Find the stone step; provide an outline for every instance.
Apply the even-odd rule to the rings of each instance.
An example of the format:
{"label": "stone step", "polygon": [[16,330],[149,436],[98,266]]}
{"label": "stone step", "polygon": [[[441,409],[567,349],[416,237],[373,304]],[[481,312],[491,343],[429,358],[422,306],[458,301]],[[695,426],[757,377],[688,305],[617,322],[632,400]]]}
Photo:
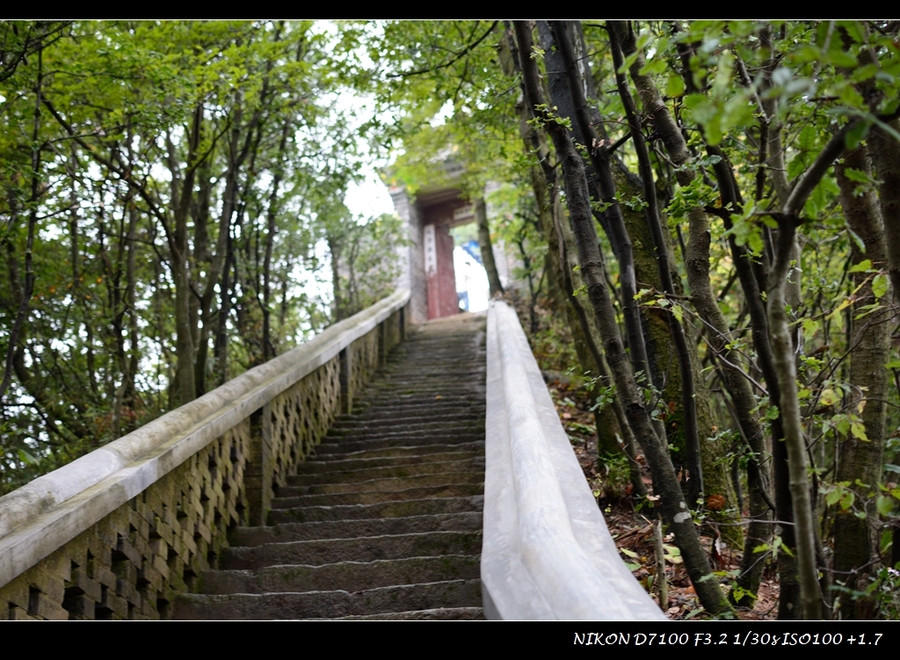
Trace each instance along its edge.
{"label": "stone step", "polygon": [[315,566],[343,561],[366,562],[387,559],[400,559],[406,557],[437,556],[448,554],[480,555],[482,531],[473,532],[434,532],[341,539],[321,539],[280,543],[272,543],[249,547],[233,547],[225,549],[220,556],[219,568],[223,570],[239,569],[250,570],[271,566],[287,564],[310,565]]}
{"label": "stone step", "polygon": [[[372,447],[350,452],[328,451],[321,455],[317,454],[320,446],[316,448],[315,460],[321,460],[330,462],[334,460],[352,460],[360,458],[381,458],[407,456],[423,456],[429,454],[462,451],[469,451],[484,455],[484,439],[461,442],[437,443],[422,445],[391,446],[378,448]],[[329,443],[326,449],[334,450],[338,449],[338,443]]]}
{"label": "stone step", "polygon": [[479,408],[472,407],[466,410],[451,410],[447,407],[441,406],[444,410],[438,410],[436,406],[429,410],[427,406],[420,406],[419,410],[414,414],[396,407],[392,414],[376,417],[369,415],[343,415],[329,431],[329,435],[339,431],[343,434],[360,430],[384,428],[388,430],[399,429],[416,426],[425,426],[429,427],[441,424],[445,425],[456,422],[469,423],[479,419],[484,424],[485,409],[483,405]]}
{"label": "stone step", "polygon": [[484,457],[464,457],[437,461],[422,460],[414,462],[409,461],[357,469],[340,470],[335,469],[324,472],[303,473],[288,477],[286,486],[279,489],[279,496],[286,496],[285,488],[296,488],[323,484],[352,483],[357,484],[375,479],[400,478],[445,472],[457,472],[484,473]]}
{"label": "stone step", "polygon": [[445,608],[386,613],[340,617],[333,619],[338,621],[353,620],[481,620],[485,619],[482,607],[462,607],[458,608]]}
{"label": "stone step", "polygon": [[454,369],[449,369],[438,367],[434,373],[425,373],[418,369],[404,373],[398,372],[389,374],[384,378],[373,381],[365,394],[361,393],[361,401],[370,396],[378,397],[387,393],[397,394],[401,393],[421,395],[425,392],[440,388],[446,390],[450,394],[476,393],[483,390],[485,386],[475,381],[486,373],[484,368],[472,369],[468,368]]}
{"label": "stone step", "polygon": [[437,531],[479,531],[482,527],[482,515],[480,511],[467,510],[453,513],[440,513],[392,518],[388,517],[355,519],[351,518],[300,523],[285,523],[264,527],[242,527],[235,530],[231,535],[232,546],[249,546],[296,541],[337,538],[348,538],[432,532]]}
{"label": "stone step", "polygon": [[409,379],[395,383],[385,383],[367,393],[354,398],[354,407],[369,407],[373,404],[385,405],[418,406],[454,400],[461,402],[482,403],[484,390],[484,386],[474,386],[464,381],[476,378],[484,378],[486,374],[459,374],[454,380],[440,381],[433,379],[417,382]]}
{"label": "stone step", "polygon": [[483,498],[485,389],[484,319],[469,316],[427,325],[398,348],[364,393],[355,398],[352,414],[342,416],[294,476],[278,489],[266,527],[237,528],[230,536],[231,547],[218,554],[218,570],[207,571],[197,582],[203,593],[180,596],[173,607],[176,619],[483,619],[480,573]]}
{"label": "stone step", "polygon": [[399,518],[438,514],[481,512],[483,508],[483,495],[479,494],[473,496],[447,497],[439,499],[428,498],[380,502],[368,504],[330,505],[288,507],[271,511],[269,517],[271,524],[315,522],[377,518]]}
{"label": "stone step", "polygon": [[484,453],[476,450],[466,451],[448,451],[417,454],[407,452],[401,455],[364,457],[342,458],[339,455],[332,459],[309,460],[298,467],[298,475],[288,477],[288,485],[298,476],[324,475],[333,472],[344,472],[349,471],[432,463],[444,463],[448,464],[460,461],[469,461],[476,459],[475,463],[483,468],[484,462]]}
{"label": "stone step", "polygon": [[279,498],[324,494],[338,494],[408,490],[413,488],[417,488],[463,484],[479,484],[483,482],[483,474],[475,470],[462,468],[452,471],[450,466],[438,466],[444,472],[429,472],[399,477],[390,477],[361,480],[336,479],[332,482],[283,487],[278,490]]}
{"label": "stone step", "polygon": [[450,415],[434,414],[427,418],[413,419],[342,421],[338,421],[326,436],[327,439],[348,437],[365,437],[370,434],[387,435],[394,433],[403,433],[446,432],[448,425],[452,424],[452,428],[464,431],[484,432],[484,413],[480,414],[476,411],[471,413],[464,412]]}
{"label": "stone step", "polygon": [[352,504],[372,504],[383,502],[432,498],[459,497],[470,497],[474,495],[483,495],[483,483],[473,484],[463,483],[411,488],[397,491],[381,491],[359,492],[307,495],[280,498],[273,498],[272,509],[291,508],[305,506],[334,506]]}
{"label": "stone step", "polygon": [[270,566],[256,570],[222,570],[208,571],[203,577],[200,587],[201,593],[209,594],[247,593],[254,594],[285,592],[328,591],[337,590],[356,591],[396,585],[405,585],[460,580],[477,580],[480,576],[480,559],[478,555],[437,555],[365,562],[345,561],[316,566],[295,564]]}
{"label": "stone step", "polygon": [[[436,365],[427,368],[417,364],[409,369],[388,371],[377,377],[365,391],[360,393],[360,399],[365,400],[370,397],[377,398],[386,393],[419,395],[434,387],[445,387],[449,392],[476,393],[484,390],[484,383],[479,380],[486,372],[485,366],[455,365],[451,367]],[[422,362],[422,358],[410,358],[411,362]]]}
{"label": "stone step", "polygon": [[349,454],[354,452],[381,449],[387,449],[393,447],[426,447],[430,445],[453,445],[483,441],[484,437],[484,428],[483,424],[477,428],[469,428],[460,430],[450,429],[439,429],[435,431],[424,433],[417,431],[398,431],[383,433],[367,433],[364,440],[357,440],[352,436],[341,438],[328,438],[316,447],[316,457],[328,454]]}
{"label": "stone step", "polygon": [[482,601],[480,580],[456,580],[412,585],[397,585],[351,592],[340,590],[293,593],[241,594],[218,595],[190,594],[179,596],[175,608],[175,619],[296,619],[337,618],[356,615],[382,614],[449,608],[478,608]]}
{"label": "stone step", "polygon": [[347,417],[351,419],[358,417],[369,417],[374,419],[387,416],[398,410],[413,415],[419,412],[430,414],[439,406],[455,411],[462,412],[473,410],[483,410],[487,408],[483,397],[472,397],[468,391],[460,394],[428,394],[420,395],[418,399],[400,394],[386,394],[379,400],[368,399],[363,401],[357,399],[353,400],[353,413]]}

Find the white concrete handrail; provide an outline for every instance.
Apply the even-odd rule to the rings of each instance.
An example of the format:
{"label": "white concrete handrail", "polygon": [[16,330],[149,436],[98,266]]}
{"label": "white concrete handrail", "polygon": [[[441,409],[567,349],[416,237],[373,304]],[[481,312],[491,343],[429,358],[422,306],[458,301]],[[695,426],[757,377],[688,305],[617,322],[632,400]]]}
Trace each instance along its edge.
{"label": "white concrete handrail", "polygon": [[354,316],[330,327],[313,339],[266,363],[250,370],[194,401],[164,415],[133,432],[0,498],[0,587],[128,501],[304,377],[333,358],[355,340],[365,335],[407,304],[410,295],[408,290],[401,290]]}
{"label": "white concrete handrail", "polygon": [[481,572],[485,616],[496,619],[637,620],[664,620],[664,615],[624,565],[565,434],[515,312],[504,302],[492,301],[488,312],[486,458],[484,526]]}

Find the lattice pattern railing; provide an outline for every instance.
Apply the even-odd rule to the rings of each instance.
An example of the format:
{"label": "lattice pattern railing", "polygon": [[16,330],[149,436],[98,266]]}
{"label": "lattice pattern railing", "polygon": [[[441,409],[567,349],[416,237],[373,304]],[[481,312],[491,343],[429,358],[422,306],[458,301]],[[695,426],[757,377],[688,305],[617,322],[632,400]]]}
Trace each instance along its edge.
{"label": "lattice pattern railing", "polygon": [[191,590],[194,580],[213,565],[227,542],[227,531],[239,524],[263,524],[274,491],[323,437],[334,420],[405,333],[405,308],[409,295],[405,290],[330,328],[310,342],[239,377],[194,402],[164,416],[133,433],[0,499],[0,607],[6,604],[8,619],[166,618],[176,593]]}

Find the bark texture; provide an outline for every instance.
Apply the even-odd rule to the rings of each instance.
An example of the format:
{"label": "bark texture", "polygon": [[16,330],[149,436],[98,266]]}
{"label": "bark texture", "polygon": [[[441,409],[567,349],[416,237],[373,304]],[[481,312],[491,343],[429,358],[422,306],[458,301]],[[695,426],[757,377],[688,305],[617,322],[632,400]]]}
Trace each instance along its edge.
{"label": "bark texture", "polygon": [[603,258],[597,243],[583,161],[558,118],[547,111],[539,84],[536,63],[530,58],[533,48],[530,25],[516,22],[516,32],[528,101],[545,124],[556,149],[564,174],[566,199],[584,277],[598,328],[602,335],[609,364],[629,418],[635,420],[636,437],[641,444],[650,465],[655,489],[659,495],[663,517],[674,534],[693,584],[703,606],[713,614],[730,610],[718,583],[712,575],[689,509],[683,497],[668,455],[652,428],[649,415],[640,398],[618,332],[615,315],[606,286]]}
{"label": "bark texture", "polygon": [[[873,293],[872,274],[863,271],[852,273],[855,295],[851,316],[849,381],[855,388],[847,403],[850,413],[860,413],[868,440],[864,441],[851,433],[840,442],[836,476],[837,482],[862,483],[873,491],[880,477],[884,445],[886,404],[888,382],[886,365],[890,354],[890,323],[893,312],[888,306],[863,316],[864,307],[878,303]],[[865,189],[857,191],[857,184],[845,176],[848,167],[869,175],[870,171],[866,149],[859,147],[834,166],[840,193],[840,201],[848,224],[866,246],[864,252],[851,240],[851,262],[856,265],[868,258],[874,270],[886,266],[887,257],[881,215],[875,191]],[[877,521],[877,512],[870,500],[862,520],[852,510],[838,511],[835,516],[833,569],[836,579],[849,588],[864,591],[877,555],[873,522]],[[840,617],[846,619],[871,618],[874,613],[871,599],[853,599],[845,596],[840,599]]]}

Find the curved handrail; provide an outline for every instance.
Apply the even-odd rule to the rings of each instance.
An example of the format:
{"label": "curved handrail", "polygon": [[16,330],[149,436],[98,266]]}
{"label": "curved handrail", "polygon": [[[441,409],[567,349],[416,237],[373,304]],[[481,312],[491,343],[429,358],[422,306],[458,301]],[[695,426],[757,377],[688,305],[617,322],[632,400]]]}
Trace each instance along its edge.
{"label": "curved handrail", "polygon": [[501,301],[492,301],[488,312],[486,458],[484,529],[481,571],[485,615],[489,618],[524,619],[664,620],[663,614],[624,565],[573,453],[514,310]]}
{"label": "curved handrail", "polygon": [[0,498],[0,587],[134,497],[305,376],[332,359],[353,342],[372,330],[409,301],[409,290],[400,290],[356,315],[329,327],[316,337],[286,353],[250,370],[192,402],[167,413],[136,430]]}

